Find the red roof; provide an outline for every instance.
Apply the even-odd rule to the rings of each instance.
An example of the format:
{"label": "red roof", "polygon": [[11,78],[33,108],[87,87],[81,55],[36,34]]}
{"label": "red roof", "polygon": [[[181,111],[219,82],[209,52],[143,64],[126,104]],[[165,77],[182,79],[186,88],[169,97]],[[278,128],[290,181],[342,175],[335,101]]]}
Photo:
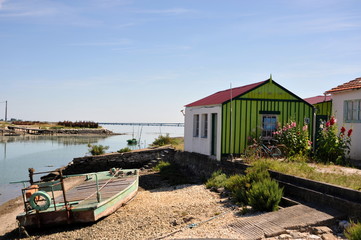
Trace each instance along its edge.
{"label": "red roof", "polygon": [[233,98],[243,94],[261,85],[269,80],[259,82],[235,88],[224,90],[213,94],[194,102],[187,105],[185,107],[203,106],[208,105],[216,105],[221,104],[227,101],[231,100],[231,96]]}
{"label": "red roof", "polygon": [[307,98],[303,99],[310,104],[314,105],[315,104],[323,102],[331,101],[332,100],[331,96],[320,95],[318,96]]}
{"label": "red roof", "polygon": [[331,90],[326,91],[326,93],[331,93],[343,91],[355,89],[361,89],[361,78],[357,78],[355,79],[343,84],[331,89]]}

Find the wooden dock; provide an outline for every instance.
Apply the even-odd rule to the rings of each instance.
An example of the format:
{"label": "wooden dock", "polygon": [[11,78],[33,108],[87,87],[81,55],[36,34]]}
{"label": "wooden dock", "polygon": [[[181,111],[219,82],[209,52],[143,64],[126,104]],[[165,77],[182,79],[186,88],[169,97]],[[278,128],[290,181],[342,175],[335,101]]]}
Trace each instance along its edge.
{"label": "wooden dock", "polygon": [[255,216],[245,217],[229,225],[233,230],[240,234],[240,239],[253,240],[276,236],[286,232],[286,229],[295,229],[301,227],[322,225],[333,221],[337,218],[342,217],[341,213],[337,211],[329,209],[319,209],[300,204],[295,206],[287,207],[275,212],[271,212]]}
{"label": "wooden dock", "polygon": [[51,130],[35,128],[15,127],[17,126],[8,126],[8,129],[13,131],[15,132],[19,132],[36,135],[45,134],[53,134],[53,131]]}

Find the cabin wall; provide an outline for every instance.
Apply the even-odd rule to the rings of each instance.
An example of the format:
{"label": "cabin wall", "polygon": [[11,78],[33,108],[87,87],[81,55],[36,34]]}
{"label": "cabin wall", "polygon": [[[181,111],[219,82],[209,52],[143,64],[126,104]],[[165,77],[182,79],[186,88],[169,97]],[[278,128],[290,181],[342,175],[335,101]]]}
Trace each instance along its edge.
{"label": "cabin wall", "polygon": [[[348,131],[351,127],[353,129],[353,133],[351,137],[350,158],[357,161],[356,165],[361,165],[361,123],[360,121],[350,122],[345,122],[345,101],[352,100],[361,100],[361,89],[357,89],[359,90],[354,90],[335,93],[332,94],[333,104],[333,113],[336,118],[338,122],[337,123],[339,127],[344,126]],[[361,110],[359,110],[360,115]],[[361,105],[359,108],[361,109]]]}
{"label": "cabin wall", "polygon": [[[255,100],[235,100],[223,105],[222,112],[222,154],[228,154],[232,153],[239,154],[243,153],[247,145],[248,137],[254,137],[261,136],[262,130],[262,117],[264,112],[270,112],[268,113],[276,112],[277,121],[280,125],[284,125],[291,120],[296,121],[298,125],[304,125],[306,118],[309,122],[309,133],[312,137],[313,121],[313,108],[301,101]],[[232,117],[231,114],[231,104],[232,106]]]}
{"label": "cabin wall", "polygon": [[313,136],[314,107],[274,82],[271,81],[249,92],[237,97],[233,100],[223,104],[222,107],[222,154],[242,154],[248,144],[249,137],[259,137],[262,133],[262,117],[267,115],[270,116],[276,116],[278,124],[282,126],[291,121],[295,121],[299,125],[308,124],[309,136]]}
{"label": "cabin wall", "polygon": [[[221,158],[221,138],[218,136],[221,136],[221,105],[215,105],[213,106],[191,107],[187,107],[185,111],[185,116],[184,149],[185,151],[203,154],[205,155],[212,156],[218,160],[222,159]],[[195,134],[195,125],[194,121],[195,115],[199,115],[198,135]],[[203,136],[204,123],[203,119],[206,114],[207,116],[207,136]],[[215,122],[216,126],[213,127],[212,120],[213,113],[216,118]]]}
{"label": "cabin wall", "polygon": [[326,101],[328,102],[323,102],[315,104],[314,103],[314,107],[316,108],[316,115],[324,115],[330,117],[332,114],[332,101]]}
{"label": "cabin wall", "polygon": [[299,98],[287,90],[283,88],[279,85],[274,82],[270,81],[272,82],[267,82],[266,84],[262,85],[255,89],[237,98],[240,99],[248,99],[246,98],[253,99],[268,99],[289,100],[299,100]]}

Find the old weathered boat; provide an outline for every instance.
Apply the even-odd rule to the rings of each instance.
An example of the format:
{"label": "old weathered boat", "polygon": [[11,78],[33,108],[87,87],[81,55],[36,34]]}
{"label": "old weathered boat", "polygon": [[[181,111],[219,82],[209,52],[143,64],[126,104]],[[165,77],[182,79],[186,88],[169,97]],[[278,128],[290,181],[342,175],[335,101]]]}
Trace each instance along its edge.
{"label": "old weathered boat", "polygon": [[56,175],[58,179],[48,182],[33,182],[33,174],[42,174],[50,172],[35,173],[32,169],[29,169],[30,182],[30,186],[22,188],[22,193],[25,211],[17,216],[20,225],[27,228],[34,227],[40,227],[52,225],[94,222],[114,212],[136,195],[138,189],[139,173],[138,169],[117,169],[113,168],[108,171],[74,175],[63,175],[60,169]]}

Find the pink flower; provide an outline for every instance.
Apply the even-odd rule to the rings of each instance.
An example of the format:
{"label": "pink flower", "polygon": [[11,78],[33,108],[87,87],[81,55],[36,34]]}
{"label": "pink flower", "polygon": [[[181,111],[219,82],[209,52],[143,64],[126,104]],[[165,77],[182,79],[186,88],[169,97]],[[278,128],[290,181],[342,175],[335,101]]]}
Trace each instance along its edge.
{"label": "pink flower", "polygon": [[308,140],[308,145],[311,146],[312,144],[312,142]]}
{"label": "pink flower", "polygon": [[291,122],[291,127],[296,127],[296,122]]}
{"label": "pink flower", "polygon": [[304,125],[306,126],[303,126],[302,130],[305,131],[307,131],[308,127],[308,125]]}
{"label": "pink flower", "polygon": [[354,130],[350,129],[349,130],[347,135],[349,138],[352,134],[352,131]]}

